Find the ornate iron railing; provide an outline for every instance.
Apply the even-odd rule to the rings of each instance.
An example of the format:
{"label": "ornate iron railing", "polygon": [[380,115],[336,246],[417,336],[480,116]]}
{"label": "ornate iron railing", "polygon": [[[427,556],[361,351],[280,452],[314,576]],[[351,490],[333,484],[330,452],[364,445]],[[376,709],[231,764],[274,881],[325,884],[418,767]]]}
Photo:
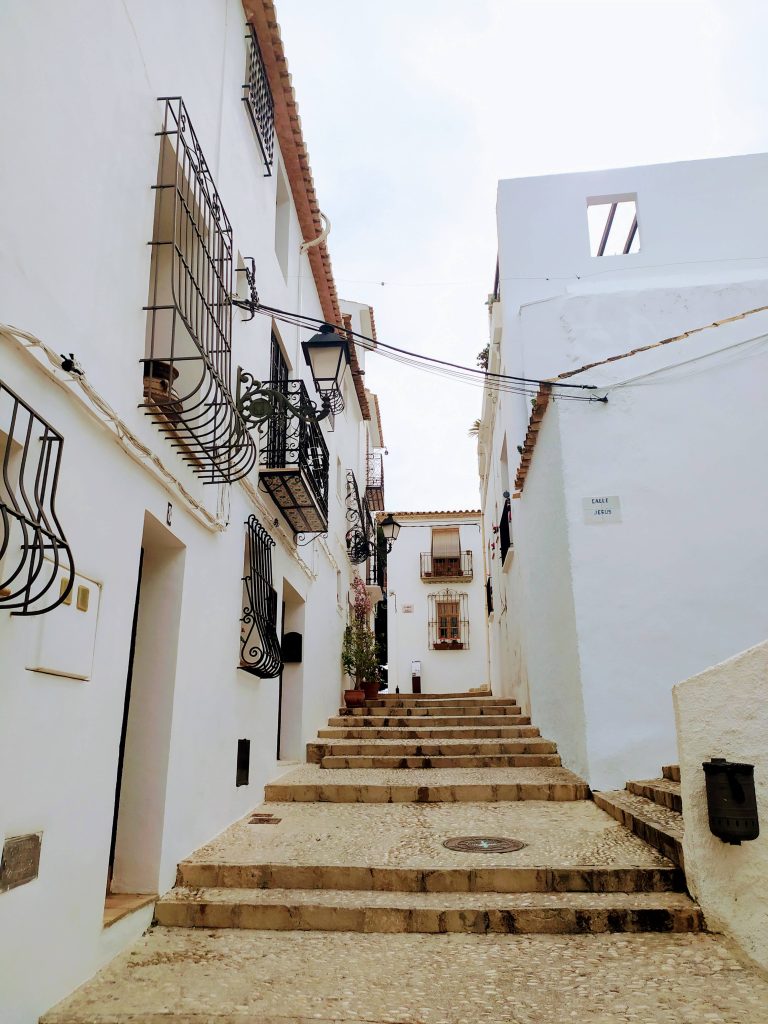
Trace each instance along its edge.
{"label": "ornate iron railing", "polygon": [[501,518],[499,524],[499,539],[502,564],[511,545],[510,521],[511,519],[511,503],[509,498],[506,498],[503,508]]}
{"label": "ornate iron railing", "polygon": [[272,583],[271,550],[275,543],[254,515],[250,515],[246,523],[246,552],[244,584],[244,605],[241,620],[241,649],[240,668],[262,678],[272,678],[278,675],[282,668],[281,646],[277,630],[277,594]]}
{"label": "ornate iron railing", "polygon": [[466,593],[446,590],[428,595],[429,621],[429,648],[433,650],[469,650],[469,639],[468,598]]}
{"label": "ornate iron railing", "polygon": [[256,463],[257,451],[231,396],[232,270],[232,229],[181,97],[163,98],[164,112],[159,168],[152,247],[151,278],[144,371],[143,408],[195,472],[207,483],[232,482],[247,475]]}
{"label": "ornate iron railing", "polygon": [[346,546],[349,559],[352,564],[360,564],[373,557],[375,550],[375,528],[365,497],[361,501],[356,478],[350,469],[347,473],[346,508],[346,520],[349,525],[346,535]]}
{"label": "ornate iron railing", "polygon": [[421,552],[420,557],[420,571],[421,579],[427,581],[435,581],[449,579],[456,579],[471,580],[473,576],[472,550],[466,550],[454,556],[435,556],[430,552]]}
{"label": "ornate iron railing", "polygon": [[383,590],[385,587],[385,567],[386,563],[385,554],[385,544],[379,541],[378,537],[375,532],[371,547],[367,567],[366,582],[368,586],[378,586]]}
{"label": "ornate iron railing", "polygon": [[[0,449],[2,460],[2,472],[0,478],[0,608],[19,615],[38,615],[52,610],[68,598],[74,583],[74,563],[70,548],[56,514],[55,503],[63,446],[63,437],[6,385],[0,380]],[[60,580],[58,592],[55,584]]]}
{"label": "ornate iron railing", "polygon": [[265,176],[271,176],[274,156],[274,103],[262,54],[253,28],[249,27],[246,37],[248,44],[247,71],[247,80],[243,85],[244,94],[242,98],[252,123],[265,165]]}
{"label": "ornate iron railing", "polygon": [[383,455],[379,453],[368,453],[367,458],[366,496],[371,512],[384,511],[384,478]]}
{"label": "ornate iron railing", "polygon": [[264,385],[280,393],[304,418],[296,417],[278,402],[275,406],[275,414],[269,421],[265,443],[261,453],[260,484],[271,496],[295,534],[325,532],[328,524],[328,497],[329,451],[320,425],[314,418],[317,406],[310,399],[303,381],[298,380],[271,380]]}

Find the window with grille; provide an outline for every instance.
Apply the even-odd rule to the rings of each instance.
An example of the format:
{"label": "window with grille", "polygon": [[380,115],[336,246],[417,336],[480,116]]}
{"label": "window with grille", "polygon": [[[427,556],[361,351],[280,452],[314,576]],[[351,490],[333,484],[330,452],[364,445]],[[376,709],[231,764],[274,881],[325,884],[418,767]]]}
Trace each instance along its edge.
{"label": "window with grille", "polygon": [[460,650],[469,648],[469,623],[467,609],[467,594],[447,590],[429,596],[429,648],[435,650]]}
{"label": "window with grille", "polygon": [[246,522],[246,545],[243,584],[243,613],[241,619],[241,648],[240,667],[261,678],[273,678],[279,674],[282,668],[282,656],[280,642],[277,631],[277,594],[272,583],[272,559],[271,550],[275,543],[253,514]]}
{"label": "window with grille", "polygon": [[244,93],[242,98],[254,129],[257,140],[265,164],[265,176],[271,176],[274,154],[274,103],[262,54],[253,28],[249,27],[246,37],[247,53],[246,80],[243,86]]}

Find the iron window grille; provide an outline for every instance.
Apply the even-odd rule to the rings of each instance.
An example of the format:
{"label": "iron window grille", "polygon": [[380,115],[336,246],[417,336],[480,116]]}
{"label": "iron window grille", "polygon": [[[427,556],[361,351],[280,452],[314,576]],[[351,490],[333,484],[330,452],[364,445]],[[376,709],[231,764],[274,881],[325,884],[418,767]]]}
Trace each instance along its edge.
{"label": "iron window grille", "polygon": [[161,139],[153,237],[148,312],[142,407],[194,471],[208,483],[233,482],[247,475],[256,464],[257,450],[231,395],[231,361],[233,254],[232,229],[181,97],[161,98],[164,105],[163,130],[156,133]]}
{"label": "iron window grille", "polygon": [[246,74],[247,80],[243,85],[243,101],[253,126],[265,165],[265,176],[271,176],[274,157],[274,103],[262,54],[254,29],[250,26],[246,36],[248,50]]}
{"label": "iron window grille", "polygon": [[383,455],[379,453],[367,453],[366,497],[371,512],[384,511],[385,507],[384,500],[384,476]]}
{"label": "iron window grille", "polygon": [[71,551],[56,513],[55,504],[63,446],[63,437],[4,383],[0,380],[0,450],[2,454],[2,474],[0,478],[0,608],[19,615],[40,615],[52,610],[70,597],[74,582],[74,563]]}
{"label": "iron window grille", "polygon": [[265,386],[278,392],[305,416],[306,420],[293,415],[279,405],[267,431],[266,444],[261,454],[260,485],[267,492],[278,507],[295,534],[326,532],[328,522],[329,451],[319,423],[314,418],[317,406],[310,399],[304,382],[299,379],[279,379],[267,381]]}
{"label": "iron window grille", "polygon": [[509,498],[506,497],[499,525],[499,535],[500,551],[502,564],[511,545],[511,533],[510,529],[511,515],[511,503]]}
{"label": "iron window grille", "polygon": [[455,556],[438,556],[430,552],[421,552],[420,557],[420,574],[422,580],[434,582],[447,579],[456,579],[471,580],[473,576],[473,559],[471,550],[466,550]]}
{"label": "iron window grille", "polygon": [[349,559],[352,564],[361,564],[373,556],[375,552],[375,529],[368,505],[365,497],[361,500],[356,478],[350,469],[347,473],[346,506],[346,520],[349,525],[346,534],[346,546]]}
{"label": "iron window grille", "polygon": [[469,622],[467,608],[468,604],[467,593],[446,590],[428,595],[429,621],[429,649],[434,650],[469,650]]}
{"label": "iron window grille", "polygon": [[243,593],[244,605],[241,620],[241,646],[240,667],[261,678],[268,679],[279,675],[283,665],[280,642],[277,631],[277,595],[272,582],[272,549],[275,543],[254,515],[250,515],[246,523],[246,551],[243,581]]}

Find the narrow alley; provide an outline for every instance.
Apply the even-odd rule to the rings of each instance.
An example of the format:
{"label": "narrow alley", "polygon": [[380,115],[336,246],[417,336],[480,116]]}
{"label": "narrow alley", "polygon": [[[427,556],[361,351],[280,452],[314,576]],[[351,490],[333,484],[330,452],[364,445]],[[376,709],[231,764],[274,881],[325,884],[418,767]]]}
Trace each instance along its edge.
{"label": "narrow alley", "polygon": [[362,708],[342,709],[308,748],[308,761],[266,787],[266,803],[179,865],[177,886],[156,904],[156,924],[139,943],[43,1018],[43,1024],[127,1024],[131,1022],[306,1022],[311,1021],[452,1024],[473,1021],[548,1024],[573,1019],[605,1022],[768,1022],[768,981],[754,977],[720,938],[708,933],[700,910],[686,893],[681,869],[596,805],[585,783],[562,766],[555,748],[509,698],[469,694],[385,695]]}

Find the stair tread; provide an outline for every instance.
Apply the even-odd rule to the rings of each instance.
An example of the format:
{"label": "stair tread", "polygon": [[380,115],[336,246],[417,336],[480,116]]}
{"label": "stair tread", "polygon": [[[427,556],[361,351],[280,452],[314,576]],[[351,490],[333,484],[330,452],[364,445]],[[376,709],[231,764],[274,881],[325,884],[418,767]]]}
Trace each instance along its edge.
{"label": "stair tread", "polygon": [[365,785],[393,786],[398,785],[418,786],[453,785],[460,786],[535,783],[558,785],[563,784],[586,785],[580,777],[567,769],[558,767],[534,768],[477,768],[407,770],[403,769],[321,769],[318,765],[304,764],[295,768],[267,785],[286,787],[317,784],[328,785],[333,784],[346,786]]}
{"label": "stair tread", "polygon": [[432,770],[445,768],[559,767],[561,763],[559,755],[549,752],[531,752],[525,753],[475,754],[454,753],[441,755],[395,754],[384,753],[371,755],[349,754],[325,754],[319,763],[325,770],[342,769],[402,769],[412,771],[422,768]]}
{"label": "stair tread", "polygon": [[178,886],[163,896],[157,903],[158,908],[175,903],[192,903],[247,904],[252,906],[285,904],[304,905],[441,909],[490,908],[508,909],[533,907],[546,908],[572,907],[578,909],[593,907],[647,908],[652,907],[690,909],[697,906],[687,894],[679,892],[531,892],[509,893],[485,892],[414,892],[366,890],[307,889],[206,888]]}
{"label": "stair tread", "polygon": [[651,800],[624,790],[602,791],[595,794],[596,798],[601,797],[629,812],[634,816],[676,840],[682,843],[683,833],[683,815],[660,805]]}

